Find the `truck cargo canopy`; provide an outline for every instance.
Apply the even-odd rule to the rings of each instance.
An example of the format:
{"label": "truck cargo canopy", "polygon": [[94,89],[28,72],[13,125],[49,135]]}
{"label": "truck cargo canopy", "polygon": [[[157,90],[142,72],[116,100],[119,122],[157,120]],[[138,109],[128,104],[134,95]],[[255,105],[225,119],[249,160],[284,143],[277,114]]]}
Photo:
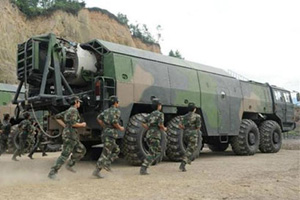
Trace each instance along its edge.
{"label": "truck cargo canopy", "polygon": [[110,52],[136,57],[150,60],[169,64],[198,70],[226,76],[234,78],[230,74],[225,71],[225,70],[193,62],[189,61],[160,54],[135,48],[110,42],[105,41],[97,39],[90,42],[88,43],[96,42],[99,44],[109,52]]}

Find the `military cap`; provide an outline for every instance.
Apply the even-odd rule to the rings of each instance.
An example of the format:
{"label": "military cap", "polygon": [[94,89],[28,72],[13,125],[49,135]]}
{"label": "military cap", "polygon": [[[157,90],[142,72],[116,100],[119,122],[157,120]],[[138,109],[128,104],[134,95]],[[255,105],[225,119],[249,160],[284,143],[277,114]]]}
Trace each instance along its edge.
{"label": "military cap", "polygon": [[73,99],[74,103],[75,101],[84,102],[78,97],[80,96],[74,96]]}
{"label": "military cap", "polygon": [[189,103],[188,104],[188,109],[192,111],[193,110],[196,108],[195,103],[191,102]]}
{"label": "military cap", "polygon": [[28,118],[30,115],[30,113],[28,112],[24,112],[23,115],[24,118]]}
{"label": "military cap", "polygon": [[152,98],[152,104],[155,105],[162,105],[159,99],[157,98]]}
{"label": "military cap", "polygon": [[109,97],[109,101],[112,103],[119,102],[119,100],[117,96],[114,95]]}

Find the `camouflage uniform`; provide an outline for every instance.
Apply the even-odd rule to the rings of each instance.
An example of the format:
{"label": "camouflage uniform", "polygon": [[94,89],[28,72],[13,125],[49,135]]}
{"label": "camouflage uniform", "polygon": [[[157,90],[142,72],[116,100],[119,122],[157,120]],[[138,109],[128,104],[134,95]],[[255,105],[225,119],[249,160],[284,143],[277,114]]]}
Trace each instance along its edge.
{"label": "camouflage uniform", "polygon": [[117,130],[114,126],[114,124],[117,124],[119,120],[120,116],[121,113],[119,109],[113,106],[111,106],[111,107],[105,110],[99,115],[98,115],[97,119],[101,120],[104,122],[105,126],[102,136],[102,140],[104,144],[103,150],[101,155],[97,162],[96,168],[97,166],[98,170],[103,168],[107,170],[110,170],[110,166],[113,161],[118,158],[118,154],[120,153],[120,149],[118,145],[116,144],[116,140],[118,136]]}
{"label": "camouflage uniform", "polygon": [[160,128],[159,125],[163,124],[164,122],[164,117],[163,113],[158,110],[154,110],[146,119],[146,124],[149,128],[146,133],[146,142],[149,148],[149,156],[148,154],[141,165],[147,168],[161,155],[161,140],[163,132]]}
{"label": "camouflage uniform", "polygon": [[11,131],[11,122],[10,124],[9,120],[3,120],[3,124],[1,125],[0,130],[2,130],[2,134],[0,134],[0,140],[2,148],[0,152],[0,155],[5,152],[8,147],[8,138]]}
{"label": "camouflage uniform", "polygon": [[62,119],[64,122],[66,126],[63,130],[62,136],[63,142],[63,149],[61,154],[56,161],[55,165],[51,168],[50,174],[56,174],[57,172],[66,161],[69,157],[71,153],[72,153],[71,157],[66,166],[71,168],[71,167],[75,165],[76,161],[78,161],[85,155],[86,151],[86,149],[82,143],[80,142],[78,132],[77,134],[77,129],[73,127],[73,125],[80,122],[80,116],[78,111],[76,107],[72,106],[69,109],[56,115],[56,119]]}
{"label": "camouflage uniform", "polygon": [[[32,143],[34,144],[28,156],[29,158],[33,159],[32,156],[38,148],[43,140],[44,139],[43,134],[39,128],[37,126],[33,125],[34,131],[35,133],[36,131],[37,137],[36,136],[37,141],[35,142],[34,139],[33,137],[33,141],[36,144]],[[44,153],[46,152],[46,145],[43,145],[42,152],[43,150],[42,154],[43,153],[42,155],[44,156],[48,154]]]}
{"label": "camouflage uniform", "polygon": [[31,136],[33,132],[33,130],[32,125],[29,119],[24,119],[18,126],[22,131],[19,135],[19,149],[18,147],[15,151],[12,159],[15,160],[16,160],[16,156],[21,155],[23,154],[25,147],[26,143],[30,138],[31,140]]}
{"label": "camouflage uniform", "polygon": [[201,117],[200,115],[193,112],[190,112],[183,116],[182,124],[184,127],[184,134],[183,132],[184,139],[188,145],[186,149],[185,155],[183,157],[183,162],[188,163],[186,164],[191,164],[192,158],[193,160],[193,155],[196,149],[197,149],[198,143],[199,132],[201,127]]}
{"label": "camouflage uniform", "polygon": [[0,156],[2,154],[4,147],[1,145],[3,145],[2,138],[2,134],[3,136],[2,131],[2,127],[3,125],[0,119]]}

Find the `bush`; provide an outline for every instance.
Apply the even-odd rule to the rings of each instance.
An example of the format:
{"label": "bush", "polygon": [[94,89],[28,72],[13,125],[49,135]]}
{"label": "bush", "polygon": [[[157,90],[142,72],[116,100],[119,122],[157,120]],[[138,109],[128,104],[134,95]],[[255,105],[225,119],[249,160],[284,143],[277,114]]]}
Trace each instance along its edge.
{"label": "bush", "polygon": [[17,6],[21,12],[23,12],[28,18],[44,15],[48,15],[53,13],[54,11],[61,10],[65,11],[74,15],[77,15],[80,10],[85,7],[85,2],[79,2],[76,0],[11,0],[11,2]]}
{"label": "bush", "polygon": [[157,43],[156,41],[149,31],[146,25],[144,24],[143,23],[142,28],[140,28],[140,24],[135,24],[137,25],[131,24],[130,23],[129,28],[131,32],[132,36],[139,38],[144,42],[146,43],[153,44]]}
{"label": "bush", "polygon": [[118,13],[117,17],[119,22],[124,25],[125,25],[129,26],[128,25],[129,19],[128,21],[127,15],[121,14],[123,13]]}
{"label": "bush", "polygon": [[182,59],[184,59],[181,54],[177,49],[175,52],[175,54],[173,50],[170,50],[169,55],[170,57],[174,57]]}

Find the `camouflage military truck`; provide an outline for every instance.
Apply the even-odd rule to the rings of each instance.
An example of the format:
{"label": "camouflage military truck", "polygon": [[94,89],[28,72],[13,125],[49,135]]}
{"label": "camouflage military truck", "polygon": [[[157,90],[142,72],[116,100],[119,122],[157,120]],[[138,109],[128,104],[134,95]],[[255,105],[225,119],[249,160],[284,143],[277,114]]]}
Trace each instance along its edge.
{"label": "camouflage military truck", "polygon": [[[15,109],[16,105],[12,104],[12,100],[13,100],[17,89],[17,85],[8,84],[2,83],[0,83],[0,120],[3,120],[3,115],[6,113],[10,114],[10,116],[14,116]],[[24,99],[24,90],[23,88],[20,92],[20,99]]]}
{"label": "camouflage military truck", "polygon": [[[293,130],[295,126],[293,115],[294,109],[289,91],[264,83],[237,80],[222,69],[212,67],[125,46],[96,39],[86,43],[79,44],[57,37],[52,33],[31,38],[18,46],[17,61],[17,75],[20,82],[14,102],[25,109],[48,110],[52,116],[68,108],[68,98],[75,95],[79,96],[84,101],[79,110],[88,127],[79,131],[81,141],[85,144],[88,150],[94,145],[101,143],[101,130],[96,120],[96,116],[104,109],[108,107],[108,96],[115,95],[119,96],[122,123],[126,128],[125,134],[119,133],[119,137],[122,142],[122,152],[129,162],[136,165],[140,164],[148,153],[148,148],[144,140],[145,131],[141,124],[146,116],[151,112],[151,99],[155,97],[159,98],[163,105],[163,110],[168,131],[161,144],[166,150],[167,157],[172,160],[179,160],[185,152],[186,145],[182,136],[182,132],[178,127],[181,116],[187,112],[187,106],[189,102],[194,102],[197,107],[197,111],[202,117],[202,142],[199,140],[199,151],[205,142],[212,151],[225,151],[230,143],[234,152],[239,155],[254,155],[259,148],[261,152],[270,153],[280,151],[282,139],[282,132]],[[26,84],[28,89],[24,92],[28,102],[17,99],[20,88]],[[49,123],[49,131],[54,132],[61,129],[53,118]]]}
{"label": "camouflage military truck", "polygon": [[[20,118],[23,116],[16,116],[15,118],[16,111],[19,112],[19,111],[20,110],[16,109],[16,105],[12,104],[12,102],[16,94],[16,93],[18,86],[16,85],[10,84],[0,83],[0,118],[1,122],[3,119],[3,115],[7,113],[11,116],[10,122],[12,125],[11,133],[9,134],[8,143],[8,152],[12,153],[18,146],[18,135],[20,131],[17,126],[23,118]],[[44,112],[39,111],[35,113],[37,117],[37,118],[43,125],[42,119]],[[20,100],[24,100],[24,86],[19,92],[19,98]],[[52,150],[53,151],[58,149],[57,145],[48,144],[48,150]],[[31,147],[27,145],[28,147],[27,149]]]}
{"label": "camouflage military truck", "polygon": [[[16,93],[17,85],[8,84],[2,83],[0,83],[0,120],[3,121],[3,118],[4,114],[8,113],[11,117],[10,123],[13,125],[14,125],[11,130],[11,134],[9,134],[8,143],[8,152],[13,152],[15,148],[15,144],[14,141],[17,131],[17,126],[14,124],[17,124],[21,121],[19,120],[15,120],[14,116],[15,112],[16,105],[12,104],[12,100],[13,100]],[[20,99],[24,99],[24,90],[23,88],[20,92]]]}

